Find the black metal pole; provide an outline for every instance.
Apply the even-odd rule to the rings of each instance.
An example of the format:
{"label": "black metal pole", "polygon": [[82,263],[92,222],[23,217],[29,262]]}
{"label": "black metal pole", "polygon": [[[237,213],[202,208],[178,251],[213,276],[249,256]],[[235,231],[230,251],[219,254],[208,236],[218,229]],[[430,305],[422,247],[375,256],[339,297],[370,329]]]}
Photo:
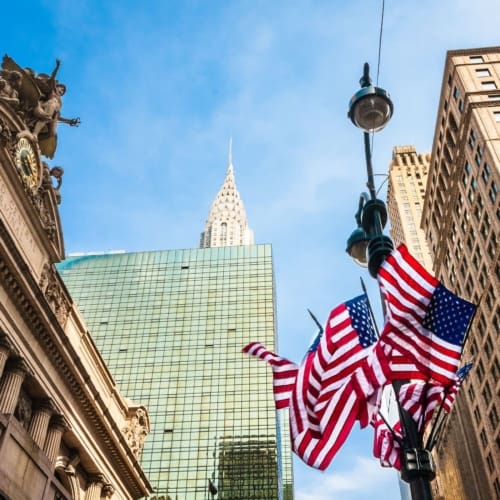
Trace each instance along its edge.
{"label": "black metal pole", "polygon": [[[412,500],[433,500],[430,482],[435,476],[431,455],[428,450],[423,449],[423,437],[417,424],[409,413],[401,407],[398,396],[401,386],[408,381],[395,381],[393,383],[403,435],[403,439],[401,467],[401,476],[403,480],[409,483]],[[387,217],[385,202],[376,198],[369,133],[364,132],[364,139],[367,175],[367,184],[371,200],[364,205],[367,212],[363,214],[363,227],[370,236],[370,242],[368,248],[368,265],[371,275],[375,278],[379,268],[383,261],[393,249],[393,244],[389,237],[383,235],[383,230]],[[365,64],[365,72],[362,78],[368,78]]]}

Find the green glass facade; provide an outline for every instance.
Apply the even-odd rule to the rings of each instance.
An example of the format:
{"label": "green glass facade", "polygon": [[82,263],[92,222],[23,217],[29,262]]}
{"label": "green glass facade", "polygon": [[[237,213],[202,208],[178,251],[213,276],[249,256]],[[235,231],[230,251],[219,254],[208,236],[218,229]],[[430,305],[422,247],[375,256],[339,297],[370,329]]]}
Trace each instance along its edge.
{"label": "green glass facade", "polygon": [[[271,245],[253,245],[249,246],[92,255],[72,257],[58,265],[59,272],[82,313],[97,345],[122,392],[129,398],[148,407],[152,431],[147,438],[141,462],[154,488],[156,497],[174,500],[243,500],[293,500],[292,463],[287,418],[274,410],[271,370],[264,364],[241,354],[242,347],[252,340],[259,340],[271,349],[276,349],[275,293]],[[209,479],[218,490],[210,492]]]}

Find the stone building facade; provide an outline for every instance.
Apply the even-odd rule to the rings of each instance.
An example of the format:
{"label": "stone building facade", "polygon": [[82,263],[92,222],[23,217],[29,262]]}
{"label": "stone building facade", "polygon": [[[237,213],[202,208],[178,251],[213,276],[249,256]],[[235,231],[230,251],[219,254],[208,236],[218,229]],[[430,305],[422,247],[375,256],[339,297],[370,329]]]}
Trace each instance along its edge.
{"label": "stone building facade", "polygon": [[59,64],[50,76],[19,68],[11,58],[4,57],[0,78],[0,500],[45,499],[67,499],[90,500],[103,498],[126,499],[143,497],[151,491],[149,483],[138,461],[149,423],[146,409],[125,399],[118,389],[97,349],[81,316],[55,268],[55,264],[64,258],[64,245],[58,210],[62,172],[60,167],[50,168],[41,156],[52,157],[55,151],[55,129],[60,118],[61,97],[64,86],[55,79]]}
{"label": "stone building facade", "polygon": [[500,231],[500,47],[451,51],[447,53],[428,177],[422,221],[433,259],[434,273],[453,292],[479,305],[464,348],[463,361],[473,360],[474,367],[457,398],[438,446],[436,456],[438,476],[434,483],[436,498],[470,499],[500,498]]}

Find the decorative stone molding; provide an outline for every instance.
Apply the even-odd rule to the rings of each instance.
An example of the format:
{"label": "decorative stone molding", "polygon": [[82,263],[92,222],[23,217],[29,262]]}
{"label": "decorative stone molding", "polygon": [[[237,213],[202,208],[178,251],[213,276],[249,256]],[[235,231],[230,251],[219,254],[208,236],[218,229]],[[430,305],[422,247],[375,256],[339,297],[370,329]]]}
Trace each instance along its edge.
{"label": "decorative stone molding", "polygon": [[142,407],[134,407],[130,408],[130,417],[126,425],[122,431],[136,459],[140,459],[144,445],[146,436],[148,435],[150,430],[149,419],[146,409]]}
{"label": "decorative stone molding", "polygon": [[108,483],[109,484],[105,484],[102,489],[101,496],[105,498],[111,498],[113,495],[115,491],[115,489],[112,485]]}
{"label": "decorative stone molding", "polygon": [[[83,371],[80,360],[76,355],[72,356],[72,361],[68,362],[59,345],[53,331],[48,329],[40,314],[40,307],[47,312],[50,307],[47,301],[44,305],[41,300],[35,305],[24,292],[23,287],[17,274],[13,273],[11,267],[0,254],[0,279],[9,296],[24,320],[29,325],[33,335],[37,338],[52,364],[66,381],[66,385],[78,402],[83,415],[91,421],[98,438],[110,444],[108,450],[110,458],[122,475],[124,483],[130,492],[137,498],[146,496],[150,489],[150,485],[146,476],[137,462],[131,468],[130,463],[131,457],[126,455],[123,449],[126,444],[125,437],[118,427],[115,432],[109,430],[110,416],[104,412],[104,407],[96,408],[89,398],[87,384],[93,388],[91,380],[87,380],[84,385],[83,381],[75,374],[77,370]],[[16,262],[23,262],[23,258],[3,220],[0,219],[0,237],[6,246]],[[39,282],[34,279],[33,275],[28,274],[23,277],[27,282],[30,289],[35,293],[40,289]]]}
{"label": "decorative stone molding", "polygon": [[20,392],[16,408],[14,414],[17,419],[23,426],[27,431],[28,429],[32,418],[33,412],[33,402],[32,400],[25,391],[21,389]]}
{"label": "decorative stone molding", "polygon": [[13,135],[11,131],[4,120],[0,117],[0,147],[6,147],[11,148],[14,142],[13,137]]}
{"label": "decorative stone molding", "polygon": [[58,275],[53,265],[45,262],[40,280],[40,287],[57,318],[63,328],[67,319],[70,308],[70,304],[68,299],[65,294]]}

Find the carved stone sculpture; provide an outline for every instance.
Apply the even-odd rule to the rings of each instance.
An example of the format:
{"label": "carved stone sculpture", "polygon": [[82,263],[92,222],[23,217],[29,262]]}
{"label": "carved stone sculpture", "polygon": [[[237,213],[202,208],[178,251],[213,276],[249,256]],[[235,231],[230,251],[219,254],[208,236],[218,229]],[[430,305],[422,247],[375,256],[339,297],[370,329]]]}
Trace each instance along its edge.
{"label": "carved stone sculpture", "polygon": [[145,439],[149,432],[149,424],[147,414],[144,408],[139,407],[129,421],[122,431],[136,459],[140,459],[144,445]]}
{"label": "carved stone sculpture", "polygon": [[49,158],[53,158],[57,143],[57,126],[59,122],[68,124],[72,126],[78,126],[80,122],[79,118],[70,119],[62,117],[61,113],[62,103],[62,97],[66,90],[65,85],[59,82],[56,78],[60,65],[60,61],[56,59],[56,65],[50,76],[43,73],[37,74],[29,68],[22,69],[6,54],[3,59],[0,83],[0,97],[18,108],[18,114],[24,121],[27,127],[31,132],[34,140],[38,140],[41,153]]}
{"label": "carved stone sculpture", "polygon": [[19,105],[19,90],[21,86],[22,77],[22,73],[16,70],[0,70],[0,101],[7,102],[16,109]]}
{"label": "carved stone sculpture", "polygon": [[40,280],[40,287],[57,318],[60,324],[64,326],[70,309],[70,305],[64,293],[56,272],[53,267],[48,262],[44,266]]}

